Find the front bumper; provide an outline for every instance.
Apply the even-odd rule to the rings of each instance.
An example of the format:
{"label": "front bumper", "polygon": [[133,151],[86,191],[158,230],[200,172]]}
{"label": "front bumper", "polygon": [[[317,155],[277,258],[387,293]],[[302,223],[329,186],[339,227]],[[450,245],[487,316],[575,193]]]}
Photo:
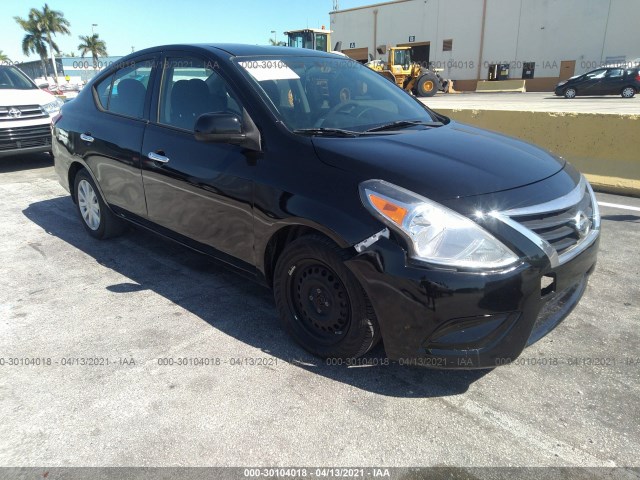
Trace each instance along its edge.
{"label": "front bumper", "polygon": [[485,274],[424,268],[408,263],[405,252],[394,240],[383,238],[346,263],[362,284],[376,312],[388,358],[406,364],[455,369],[490,368],[508,363],[518,357],[525,347],[541,338],[566,317],[582,296],[587,280],[596,263],[599,238],[573,259],[554,268],[549,265],[537,266],[525,263],[507,272]]}

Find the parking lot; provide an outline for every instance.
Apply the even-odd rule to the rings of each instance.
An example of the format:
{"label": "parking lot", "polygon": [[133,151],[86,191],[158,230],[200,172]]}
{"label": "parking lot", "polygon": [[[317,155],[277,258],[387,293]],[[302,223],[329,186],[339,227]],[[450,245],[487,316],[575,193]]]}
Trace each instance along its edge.
{"label": "parking lot", "polygon": [[[86,235],[68,194],[59,186],[49,155],[0,159],[0,360],[0,466],[476,466],[624,467],[624,478],[636,478],[640,445],[640,255],[640,199],[598,193],[603,222],[599,263],[581,303],[555,331],[527,349],[516,363],[490,371],[436,371],[386,363],[382,346],[368,356],[368,366],[328,365],[302,351],[279,328],[272,293],[193,252],[137,229],[120,238],[100,243]],[[569,473],[567,478],[597,478],[599,474]],[[618,104],[639,102],[615,99]]]}
{"label": "parking lot", "polygon": [[465,109],[524,111],[570,113],[612,114],[619,115],[640,115],[640,100],[639,96],[629,99],[624,99],[619,96],[601,96],[579,97],[569,100],[554,95],[550,92],[500,93],[488,93],[465,92],[458,94],[447,94],[439,93],[433,97],[421,98],[421,101],[436,111],[440,109]]}

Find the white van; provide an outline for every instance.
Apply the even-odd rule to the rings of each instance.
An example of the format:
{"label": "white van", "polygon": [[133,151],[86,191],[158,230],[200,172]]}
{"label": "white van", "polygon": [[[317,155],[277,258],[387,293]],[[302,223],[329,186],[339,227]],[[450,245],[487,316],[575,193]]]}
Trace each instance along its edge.
{"label": "white van", "polygon": [[25,153],[46,152],[51,150],[51,118],[58,113],[63,102],[52,95],[40,89],[30,78],[13,65],[0,65],[0,156],[5,156]]}

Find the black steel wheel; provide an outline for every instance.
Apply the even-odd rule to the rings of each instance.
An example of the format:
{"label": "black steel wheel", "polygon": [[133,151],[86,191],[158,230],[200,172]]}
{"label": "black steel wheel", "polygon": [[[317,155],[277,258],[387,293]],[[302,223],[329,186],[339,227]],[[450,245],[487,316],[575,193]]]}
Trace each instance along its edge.
{"label": "black steel wheel", "polygon": [[328,239],[320,236],[310,235],[300,238],[288,245],[278,260],[274,275],[274,294],[284,328],[306,350],[321,357],[354,358],[363,355],[379,341],[379,330],[373,309],[358,281],[342,262],[348,257],[340,248]]}

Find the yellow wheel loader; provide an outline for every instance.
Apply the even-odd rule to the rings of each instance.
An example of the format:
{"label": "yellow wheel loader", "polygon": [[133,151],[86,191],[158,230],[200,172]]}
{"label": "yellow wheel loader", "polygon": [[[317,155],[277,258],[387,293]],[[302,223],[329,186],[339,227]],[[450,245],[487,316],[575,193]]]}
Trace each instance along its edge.
{"label": "yellow wheel loader", "polygon": [[[429,97],[435,95],[437,91],[448,92],[452,91],[452,81],[447,79],[443,79],[439,74],[443,69],[437,69],[431,70],[411,61],[411,51],[410,47],[390,47],[388,50],[388,61],[378,60],[371,59],[366,65],[386,78],[405,90],[421,97]],[[387,47],[377,47],[378,54],[384,54]]]}

